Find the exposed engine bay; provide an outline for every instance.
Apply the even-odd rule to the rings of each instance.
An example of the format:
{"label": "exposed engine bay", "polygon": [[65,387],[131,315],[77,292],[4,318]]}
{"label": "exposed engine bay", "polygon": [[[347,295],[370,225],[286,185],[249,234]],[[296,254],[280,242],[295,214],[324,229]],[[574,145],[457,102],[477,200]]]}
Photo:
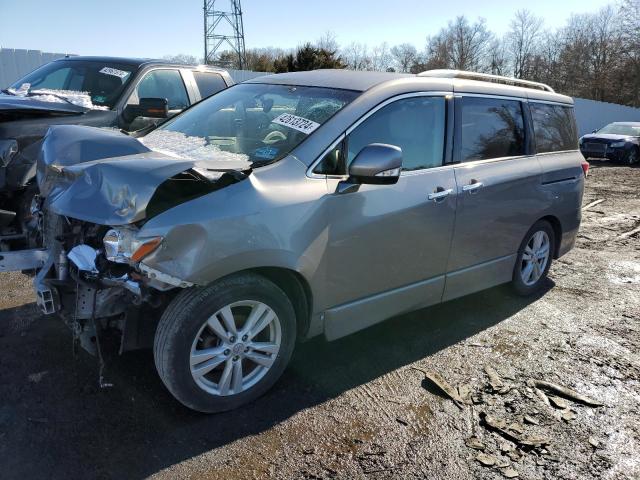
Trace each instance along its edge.
{"label": "exposed engine bay", "polygon": [[35,272],[34,283],[37,304],[43,314],[60,316],[71,329],[75,340],[87,351],[98,356],[102,365],[101,338],[107,333],[116,338],[118,352],[151,346],[156,324],[165,306],[180,289],[190,287],[192,283],[156,270],[143,263],[144,258],[160,248],[163,240],[162,236],[139,237],[140,230],[148,220],[176,206],[246,179],[251,169],[218,169],[189,160],[151,151],[135,139],[115,132],[72,126],[52,127],[43,140],[37,164],[38,188],[34,190],[28,212],[28,237],[33,239],[27,250],[0,252],[0,271],[19,270]]}
{"label": "exposed engine bay", "polygon": [[[47,254],[46,261],[33,280],[38,304],[43,314],[59,314],[71,328],[75,337],[86,350],[95,355],[99,330],[118,330],[121,334],[120,352],[142,346],[148,343],[138,337],[137,321],[143,315],[149,322],[154,322],[154,311],[172,297],[171,289],[188,287],[192,284],[165,276],[148,268],[144,268],[124,251],[126,241],[130,245],[133,229],[114,229],[53,214],[38,212]],[[126,338],[125,333],[128,327],[133,338]],[[152,245],[156,249],[161,240],[155,240]]]}

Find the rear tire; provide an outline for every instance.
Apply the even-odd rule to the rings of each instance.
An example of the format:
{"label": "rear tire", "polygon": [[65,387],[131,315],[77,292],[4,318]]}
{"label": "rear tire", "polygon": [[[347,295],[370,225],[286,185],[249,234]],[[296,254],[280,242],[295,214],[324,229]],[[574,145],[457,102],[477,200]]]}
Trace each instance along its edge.
{"label": "rear tire", "polygon": [[237,274],[205,287],[197,287],[182,291],[169,305],[160,319],[154,340],[154,359],[160,378],[175,398],[188,408],[205,413],[213,413],[235,409],[258,398],[274,384],[285,370],[294,349],[296,337],[296,322],[293,306],[283,291],[269,280],[256,274]]}
{"label": "rear tire", "polygon": [[546,278],[551,265],[556,242],[554,230],[547,221],[542,220],[535,223],[527,233],[519,248],[513,275],[512,285],[515,292],[519,295],[524,296],[528,296],[533,294],[540,290]]}

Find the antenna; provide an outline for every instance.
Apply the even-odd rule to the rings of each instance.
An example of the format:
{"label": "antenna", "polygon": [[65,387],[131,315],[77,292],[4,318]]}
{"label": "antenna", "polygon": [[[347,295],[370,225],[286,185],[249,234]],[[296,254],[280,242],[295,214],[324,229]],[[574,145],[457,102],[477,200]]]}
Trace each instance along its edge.
{"label": "antenna", "polygon": [[[227,68],[234,68],[233,59],[221,59],[220,54],[228,49],[236,55],[239,69],[243,69],[246,63],[245,54],[245,44],[241,4],[240,0],[230,0],[226,1],[216,0],[204,0],[204,63]],[[228,11],[220,10],[228,6]]]}

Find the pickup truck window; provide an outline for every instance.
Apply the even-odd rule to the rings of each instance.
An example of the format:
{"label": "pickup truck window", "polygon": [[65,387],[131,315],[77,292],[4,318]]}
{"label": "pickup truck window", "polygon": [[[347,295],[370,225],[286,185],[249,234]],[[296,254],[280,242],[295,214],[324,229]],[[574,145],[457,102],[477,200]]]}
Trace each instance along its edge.
{"label": "pickup truck window", "polygon": [[112,108],[121,95],[124,89],[133,76],[132,66],[107,62],[67,60],[58,60],[42,66],[12,85],[11,88],[17,90],[24,84],[30,84],[30,90],[36,90],[40,89],[85,92],[90,95],[92,104]]}
{"label": "pickup truck window", "polygon": [[159,69],[147,73],[138,85],[136,89],[137,97],[137,102],[142,98],[167,98],[169,110],[182,110],[189,106],[189,99],[179,70]]}
{"label": "pickup truck window", "polygon": [[217,73],[194,71],[193,74],[202,99],[206,98],[228,87],[222,77]]}

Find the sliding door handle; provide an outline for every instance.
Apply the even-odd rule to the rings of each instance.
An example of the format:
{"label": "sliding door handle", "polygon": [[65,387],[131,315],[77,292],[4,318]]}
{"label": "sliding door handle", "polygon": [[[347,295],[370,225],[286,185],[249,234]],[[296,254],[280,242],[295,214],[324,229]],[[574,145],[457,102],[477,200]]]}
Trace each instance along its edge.
{"label": "sliding door handle", "polygon": [[463,186],[462,189],[463,192],[474,192],[483,187],[483,183],[478,181],[472,181],[471,183]]}
{"label": "sliding door handle", "polygon": [[443,189],[439,186],[438,189],[432,193],[428,194],[428,199],[434,201],[438,201],[443,199],[452,193],[454,191],[451,189]]}

